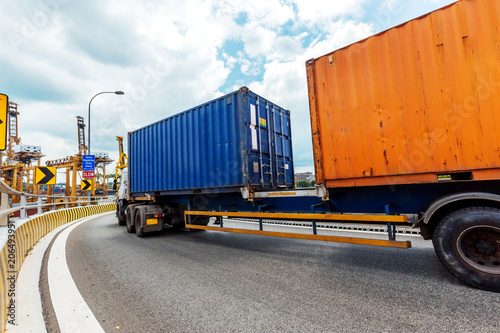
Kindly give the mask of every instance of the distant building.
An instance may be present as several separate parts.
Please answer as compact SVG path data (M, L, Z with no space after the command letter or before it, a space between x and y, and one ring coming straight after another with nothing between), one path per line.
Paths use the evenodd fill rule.
M296 173L295 176L295 183L297 183L301 181L306 181L310 183L313 181L315 181L315 175L311 172L306 172L302 173Z

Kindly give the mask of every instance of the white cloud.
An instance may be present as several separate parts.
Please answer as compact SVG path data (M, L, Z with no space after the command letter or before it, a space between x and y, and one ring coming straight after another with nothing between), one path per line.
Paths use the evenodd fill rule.
M248 23L255 23L266 28L279 30L286 23L295 18L295 14L291 2L279 0L254 0L250 2L246 0L215 0L216 8L223 9L226 14L236 17L243 14Z
M273 50L268 56L269 60L280 59L285 61L290 58L302 53L303 52L302 45L300 38L296 38L289 36L281 36L277 37L273 46Z
M293 0L297 7L298 15L298 19L303 23L309 26L317 24L322 25L332 21L340 17L349 15L355 17L362 17L364 13L363 6L368 0L335 1L329 0Z
M271 52L277 37L277 33L273 30L267 29L262 26L255 23L248 23L244 28L241 35L242 40L245 44L244 49L247 55L251 57L265 56Z
M379 9L383 9L391 11L396 11L400 7L401 1L402 0L385 0L379 7Z

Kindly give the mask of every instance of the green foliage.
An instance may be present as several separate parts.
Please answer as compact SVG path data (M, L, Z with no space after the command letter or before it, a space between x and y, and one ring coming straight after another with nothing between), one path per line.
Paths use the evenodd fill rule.
M300 181L295 185L298 187L303 188L307 187L311 187L311 183L308 183L310 182L303 180L305 181Z

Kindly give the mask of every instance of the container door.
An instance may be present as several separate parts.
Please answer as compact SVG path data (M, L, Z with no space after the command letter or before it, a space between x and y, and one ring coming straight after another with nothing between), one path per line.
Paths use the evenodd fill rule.
M266 108L259 97L253 98L253 95L248 95L249 109L249 129L250 133L249 137L250 141L249 160L249 175L251 186L259 188L271 188L274 186L273 169L273 165L269 154L271 146L271 136L269 135Z
M273 104L258 96L248 96L249 106L249 140L250 146L249 161L250 165L249 170L251 185L254 187L270 189L270 188L287 187L293 186L293 172L291 142L290 131L290 119L289 112Z
M276 185L280 187L286 187L293 184L293 175L291 154L290 119L289 111L283 109L274 105L271 107L271 116L273 139L272 146L274 147L274 151L272 155L274 159L277 181Z

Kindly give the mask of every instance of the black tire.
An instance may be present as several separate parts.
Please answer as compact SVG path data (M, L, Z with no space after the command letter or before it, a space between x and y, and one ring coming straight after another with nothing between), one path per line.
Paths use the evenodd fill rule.
M131 210L133 209L127 209L126 212L126 229L128 233L132 233L135 232L135 228L134 221L131 215Z
M141 209L137 209L136 212L134 222L135 220L135 232L138 237L143 237L144 235L142 224L143 221L142 216L143 215Z
M126 204L125 206L121 200L117 202L117 211L116 216L117 214L118 224L119 226L123 226L126 225Z
M118 216L118 225L120 226L124 226L126 223L126 219L120 218L120 216Z
M455 211L444 218L435 229L433 236L433 245L438 257L447 269L464 282L474 287L489 291L500 292L500 209L487 207L472 207Z

